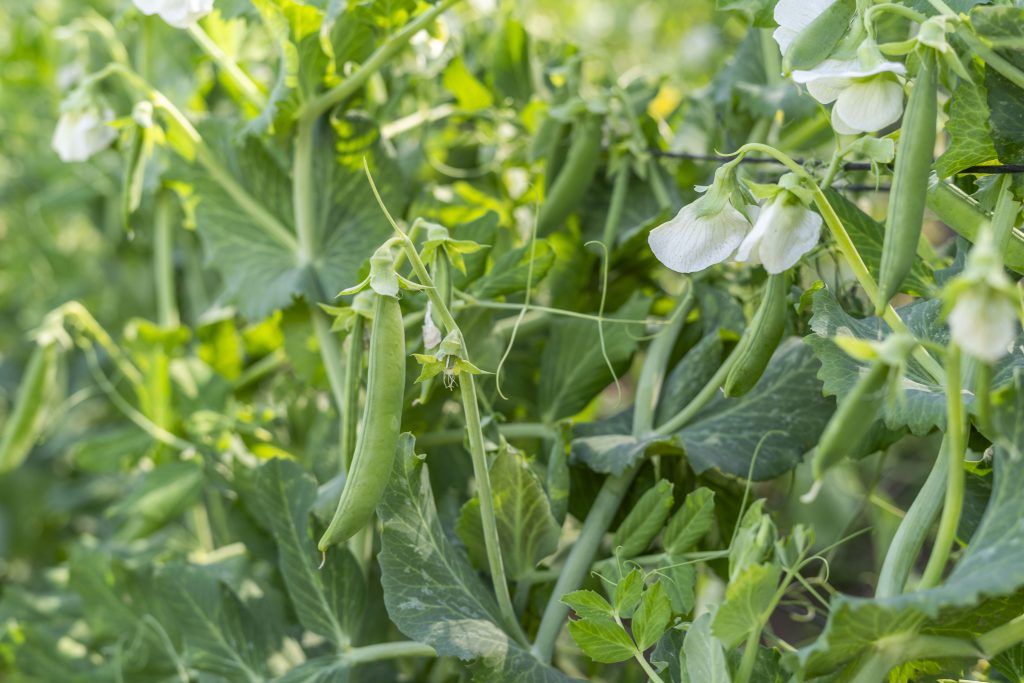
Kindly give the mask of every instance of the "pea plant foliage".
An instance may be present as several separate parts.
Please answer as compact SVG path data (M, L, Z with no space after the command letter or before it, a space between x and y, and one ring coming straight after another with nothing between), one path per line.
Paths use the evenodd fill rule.
M637 6L672 36L667 60L580 37L611 25L620 44L642 43L625 3L461 2L457 0L56 0L0 9L5 57L3 176L15 191L0 191L0 232L10 239L0 300L19 313L4 322L0 385L0 678L14 682L571 682L739 683L1024 680L1024 374L1020 278L1024 271L1024 7L1007 0L733 0Z

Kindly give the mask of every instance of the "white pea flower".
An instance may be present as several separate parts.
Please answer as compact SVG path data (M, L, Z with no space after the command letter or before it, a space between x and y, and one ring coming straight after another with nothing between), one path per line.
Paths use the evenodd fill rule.
M113 112L107 108L101 109L93 105L62 113L52 139L52 146L63 162L77 162L84 161L106 148L117 138L117 132L109 124L114 118Z
M821 216L810 210L798 196L789 190L783 189L766 201L758 214L752 229L739 246L736 253L736 260L755 264L762 263L767 272L773 274L784 272L796 264L800 258L818 243L822 222Z
M143 14L150 16L155 14L160 16L165 22L174 27L184 29L213 11L214 0L133 0L134 4Z
M714 182L703 196L682 208L675 217L651 231L648 237L648 243L657 259L670 269L682 273L696 272L730 259L751 227L749 219L731 204L731 195L735 186L733 165L726 165L717 170Z
M858 59L846 60L828 59L810 70L794 70L791 76L796 83L806 85L809 93L822 104L835 103L832 112L832 126L839 134L856 134L876 131L898 121L903 111L904 91L896 76L905 74L905 67L900 63L885 61L866 66Z
M948 322L952 339L962 349L969 354L987 363L992 363L1005 356L1017 336L1017 319L1016 310L1011 300L999 292L983 285L977 285L960 293L948 317Z
M778 27L773 33L773 37L778 44L782 53L784 55L795 38L826 10L834 4L837 0L779 0L774 9L774 17Z

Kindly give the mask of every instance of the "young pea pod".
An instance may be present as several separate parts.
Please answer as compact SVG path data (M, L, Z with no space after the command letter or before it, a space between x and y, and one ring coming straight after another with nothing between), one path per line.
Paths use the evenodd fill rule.
M748 392L760 379L784 334L786 319L787 278L785 272L770 276L765 286L762 300L749 326L742 337L735 352L737 357L725 380L724 389L725 395L729 397L738 397Z
M875 305L879 313L885 308L891 298L898 292L916 257L928 189L930 170L936 137L937 93L937 68L933 50L926 49L921 52L920 66L904 117L897 152L889 203L880 269L879 289Z
M333 544L346 541L369 522L390 478L399 439L404 398L405 376L405 330L400 306L397 298L378 294L372 323L365 410L354 456L333 519L317 545L322 552Z
M788 73L795 69L810 69L828 58L848 31L856 9L856 0L837 0L818 16L792 40L783 57L783 71Z
M559 227L582 200L586 190L595 177L600 162L602 134L602 120L598 115L587 113L574 130L574 137L564 164L559 172L539 210L538 221L538 234L547 234Z
M38 437L43 421L47 396L55 383L58 352L58 345L54 342L37 345L31 356L27 369L16 398L13 410L9 415L0 438L0 474L17 468L25 459Z
M889 366L882 361L875 361L864 375L860 377L850 393L840 401L836 410L824 429L813 457L812 465L813 475L816 481L820 481L826 471L837 463L846 455L856 452L875 418L879 407L884 399L883 389L888 375Z

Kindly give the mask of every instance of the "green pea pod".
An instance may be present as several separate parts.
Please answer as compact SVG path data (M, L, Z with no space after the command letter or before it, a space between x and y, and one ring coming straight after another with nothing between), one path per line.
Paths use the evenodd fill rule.
M821 480L825 472L848 454L856 452L875 418L879 407L884 399L883 390L887 378L889 367L884 363L876 361L854 386L851 392L840 401L836 410L823 431L812 461L813 474L816 480Z
M542 159L545 161L546 175L552 179L556 177L564 160L564 139L569 134L570 125L549 113L540 124L530 146L528 157L532 163ZM557 151L562 147L562 153Z
M6 421L0 441L0 474L16 469L25 459L38 437L42 426L47 396L55 381L58 352L58 344L50 342L36 347L32 354L16 398L13 410Z
M586 190L593 180L599 167L602 136L602 120L598 115L586 114L584 118L574 129L574 136L565 163L551 187L539 211L538 220L538 233L547 234L559 227L582 200Z
M763 296L759 307L739 343L739 347L736 351L737 357L725 380L724 389L725 395L729 397L738 397L748 392L759 381L784 334L786 319L787 278L785 273L771 275L765 286Z
M400 305L396 298L378 294L372 323L365 408L355 453L333 519L317 545L324 552L329 546L346 541L369 522L390 478L399 439L404 399L405 377L405 334Z
M891 191L881 261L878 296L874 302L879 314L898 291L913 265L920 237L936 135L937 97L937 70L934 53L929 49L921 53L920 66L904 117L899 140Z
M789 46L783 58L783 71L788 73L795 69L810 69L828 58L848 31L856 9L856 0L839 0L830 6L810 23L806 28L799 33Z

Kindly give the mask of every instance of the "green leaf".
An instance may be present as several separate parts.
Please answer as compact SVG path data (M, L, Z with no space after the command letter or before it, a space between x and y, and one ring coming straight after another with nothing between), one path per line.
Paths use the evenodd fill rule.
M1000 162L1007 164L1024 163L1024 117L1021 113L1024 102L1024 91L986 63L985 72L985 82L992 134L992 140ZM974 8L970 16L972 25L979 36L993 47L1002 58L1018 69L1024 69L1024 9L1010 6L992 6Z
M203 467L196 461L178 461L164 464L146 473L125 495L119 502L108 509L108 516L122 518L125 522L118 531L118 536L127 540L136 539L147 535L183 513L198 497L202 491L204 480Z
M680 554L690 551L704 536L710 529L713 523L714 501L714 492L705 487L700 487L688 494L679 510L672 516L665 530L662 540L662 545L666 552L672 554Z
M660 531L672 509L674 501L672 494L673 484L663 478L643 494L614 533L611 544L618 557L626 559L636 556L645 550Z
M613 608L603 596L591 590L578 590L569 593L561 598L561 602L569 606L581 619L602 618L612 618L614 614Z
M639 650L644 651L656 643L665 632L671 619L672 610L670 601L660 582L655 582L644 592L640 605L635 612L632 619L631 626L633 637Z
M799 340L791 339L780 345L757 385L742 397L731 399L719 395L711 401L677 434L691 467L698 474L713 468L735 476L746 477L756 456L751 478L756 481L773 478L790 470L799 463L803 454L813 447L834 409L832 403L821 399L821 384L816 377L820 365L808 346Z
M438 517L427 471L422 459L415 455L413 436L406 434L401 437L398 459L378 512L383 522L379 560L385 605L392 621L407 637L431 645L442 656L453 656L465 660L480 660L476 665L478 679L506 683L521 680L527 683L565 683L565 675L541 663L517 644L498 626L500 619L498 608L489 587L483 583L466 558L447 538Z
M717 329L703 336L673 368L664 382L658 404L656 424L662 424L684 408L699 392L702 387L711 379L721 363L723 350L723 343Z
M256 518L273 534L278 550L278 563L292 604L303 627L328 639L340 648L349 642L347 634L354 633L361 621L363 609L363 576L358 564L347 548L332 548L323 559L323 569L318 568L321 559L315 548L309 528L309 516L317 496L317 483L296 462L276 458L264 464L257 471L248 506Z
M714 635L728 648L734 647L745 640L750 633L761 627L767 619L767 611L770 607L781 576L781 568L774 564L752 564L739 574L727 587L725 600L716 613L713 624Z
M240 189L234 195L225 190L215 177L196 167L185 179L191 181L199 197L194 216L210 262L223 278L227 298L237 304L243 316L256 320L290 304L300 294L315 302L354 283L365 260L392 233L370 191L361 163L365 155L385 203L394 214L402 213L407 198L400 172L394 162L381 151L378 131L371 122L354 114L317 127L314 137L313 184L330 191L313 191L315 221L310 252L313 261L304 264L294 234L291 180L276 158L255 138L238 139L223 125L210 124L203 127L203 137Z
M493 99L489 91L473 74L466 66L461 57L455 57L445 69L442 78L443 85L457 100L459 108L467 112L474 112L493 107Z
M490 473L494 508L500 544L506 572L510 579L517 580L532 572L541 560L557 551L561 528L555 521L541 481L520 453L509 449L502 449L491 466ZM473 563L480 568L487 568L487 560L480 513L479 498L473 497L463 508L457 524L457 533L465 545Z
M659 577L659 582L663 587L671 603L672 612L676 614L689 614L695 606L696 564L681 557L672 555L666 555L663 561L656 569Z
M530 254L533 254L533 285L538 284L548 273L555 261L555 255L548 242L541 239L536 241L532 251L526 246L510 250L496 259L486 274L471 285L469 292L479 299L489 299L521 292L525 290L530 269Z
M633 657L636 649L630 637L620 625L611 619L587 619L576 621L571 621L568 626L569 632L582 651L593 660L602 663L614 663L624 661Z
M551 335L541 357L539 396L539 407L544 420L550 422L574 415L584 408L600 391L613 381L601 349L596 322L584 320L563 318L553 322ZM637 346L637 338L642 335L642 325L616 323L603 326L606 355L618 374L624 371ZM610 317L622 319L642 319L649 309L650 301L639 296L634 296Z
M976 68L971 68L972 81L961 80L953 92L949 105L949 120L945 128L950 138L949 145L936 162L936 172L940 178L945 178L971 166L985 164L997 160L997 153L992 141L986 90L981 72Z
M684 640L683 649L686 670L690 683L732 683L722 644L712 634L712 614L706 613L695 620L688 631Z
M873 277L877 280L879 276L883 241L885 230L883 224L875 220L835 189L828 188L823 191L829 203L836 212ZM931 269L923 259L915 259L911 270L904 282L901 291L918 296L932 294L935 288L934 277Z
M621 618L629 618L641 600L645 582L645 575L640 569L634 568L618 581L615 587L614 596L614 606L616 614Z

